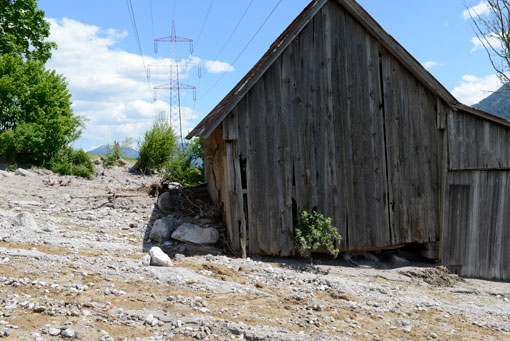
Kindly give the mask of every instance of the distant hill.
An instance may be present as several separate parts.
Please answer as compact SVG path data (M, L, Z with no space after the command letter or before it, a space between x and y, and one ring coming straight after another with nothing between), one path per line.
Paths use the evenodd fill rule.
M473 107L510 120L510 83L505 84L499 89L478 103L472 106Z
M127 147L128 148L123 148L121 151L122 156L128 158L139 158L139 152L133 148ZM106 155L108 151L108 147L107 145L103 145L103 146L98 147L88 151L86 152L92 154Z

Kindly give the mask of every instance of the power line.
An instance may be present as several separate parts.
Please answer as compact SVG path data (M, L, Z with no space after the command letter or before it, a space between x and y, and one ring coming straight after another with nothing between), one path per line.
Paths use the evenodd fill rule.
M143 65L147 80L147 83L149 87L149 90L152 96L152 91L150 83L148 71L146 65L143 54L139 36L135 17L134 12L134 11L131 0L126 0L126 2L130 16L131 22L135 35L137 43L138 48L140 53Z
M214 59L217 60L217 59L221 54L227 45L230 41L236 31L237 30L248 11L252 4L253 4L254 0L251 0L244 12L237 23L235 27L231 33Z
M267 22L273 14L282 1L283 0L279 0L268 15L263 22L252 36L245 46L243 48L241 51L230 65L234 66L235 64L248 47ZM201 96L197 99L200 99L204 97L222 80L226 73L224 72L220 78Z
M201 37L207 21L210 13L211 11L212 5L213 7L214 0L211 0L206 16L202 24L202 26L199 33L198 37L195 42L195 45L198 46L199 41Z
M150 11L151 19L151 23L152 29L153 39L157 39L155 37L154 22L153 15L152 0L149 0Z

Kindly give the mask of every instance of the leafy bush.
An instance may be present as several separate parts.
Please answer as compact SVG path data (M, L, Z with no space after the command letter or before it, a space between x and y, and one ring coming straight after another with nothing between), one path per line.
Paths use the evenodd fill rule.
M92 162L88 154L82 150L76 151L70 147L66 147L59 151L55 157L51 160L47 166L50 169L54 172L63 175L73 175L87 178L91 178L95 175L95 170Z
M119 160L121 157L121 149L119 144L116 140L115 142L114 140L113 147L107 146L107 150L106 154L103 158L102 161L103 167L108 168L110 168L114 166L118 166L120 165Z
M335 246L335 242L340 242L342 239L335 226L332 225L332 221L331 217L325 218L324 215L317 212L308 213L306 210L299 213L299 222L295 228L293 238L295 248L301 256L307 258L312 262L312 258L311 254L313 250L323 247L334 257L336 258L340 250Z
M143 140L139 143L140 157L139 162L140 170L143 172L159 171L169 164L170 160L177 150L177 138L172 127L164 114L159 114L150 130L146 132Z
M203 161L202 163L203 155L203 140L199 139L195 139L185 143L182 147L170 160L165 169L169 180L180 183L184 187L194 186L204 182Z
M24 61L22 57L11 55L0 55L0 152L3 157L23 162L27 162L40 165L48 161L60 150L76 139L80 135L81 118L73 114L71 107L70 95L64 78L53 71L46 70L41 62L34 60L28 60Z

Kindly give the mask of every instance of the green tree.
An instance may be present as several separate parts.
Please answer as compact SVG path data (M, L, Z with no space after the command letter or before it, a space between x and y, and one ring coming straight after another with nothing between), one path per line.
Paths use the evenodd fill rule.
M144 139L139 144L140 155L139 162L139 167L142 172L148 172L161 170L168 164L177 151L177 138L167 118L164 114L159 114L156 118L151 129L145 133Z
M28 60L24 61L22 57L8 54L0 56L0 154L9 158L24 162L30 162L36 164L42 164L50 159L62 148L79 137L81 122L80 117L74 115L71 108L71 97L64 78L53 71L46 70L42 62L35 60Z
M56 47L56 43L44 41L49 35L50 31L50 25L44 18L44 11L38 9L37 4L35 0L0 0L0 54L11 54L26 58L40 61L44 63L51 57L51 50Z
M203 157L203 140L197 138L185 143L173 156L165 168L168 178L172 181L180 183L184 187L194 186L204 182Z

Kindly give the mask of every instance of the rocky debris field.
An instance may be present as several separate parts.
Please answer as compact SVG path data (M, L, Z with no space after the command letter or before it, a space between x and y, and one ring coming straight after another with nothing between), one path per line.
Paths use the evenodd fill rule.
M411 340L422 339L501 340L510 339L510 284L470 279L461 279L440 267L408 262L397 257L375 259L372 255L360 260L361 266L352 266L354 257L336 260L321 257L313 267L298 259L261 258L243 259L228 256L219 249L223 231L213 215L186 194L178 206L174 196L168 194L165 202L147 194L156 178L130 175L125 168L112 168L91 180L59 176L43 170L0 171L0 336L9 339L40 340L74 339L95 340L241 340ZM217 242L211 247L186 242L186 238L207 238L201 242ZM178 234L173 234L184 224L188 224Z

